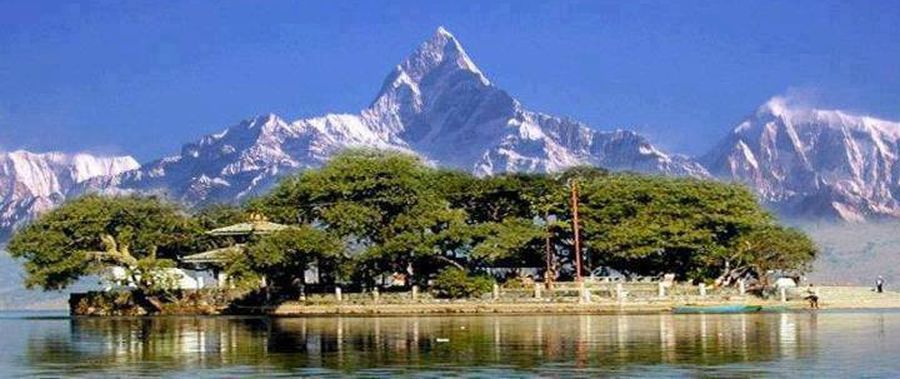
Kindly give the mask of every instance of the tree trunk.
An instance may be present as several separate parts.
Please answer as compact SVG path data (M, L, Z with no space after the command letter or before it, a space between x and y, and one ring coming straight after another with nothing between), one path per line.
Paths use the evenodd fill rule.
M746 277L750 269L749 267L739 267L737 268L732 268L726 269L724 273L718 277L715 281L715 287L726 287L733 286L737 284L739 280Z
M139 289L135 289L132 293L133 301L134 299L135 304L143 309L148 313L152 314L155 313L159 313L162 309L163 305L161 301L157 298L147 295L143 290Z
M436 255L436 258L443 261L447 262L464 271L467 271L464 266L463 266L459 263L451 259L441 255Z

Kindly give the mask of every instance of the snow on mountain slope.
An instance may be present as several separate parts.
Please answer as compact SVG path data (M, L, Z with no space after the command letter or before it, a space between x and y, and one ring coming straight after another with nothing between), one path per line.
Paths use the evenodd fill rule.
M762 198L782 214L804 218L834 218L851 221L859 221L900 216L900 128L899 123L833 110L805 109L793 106L785 98L775 97L759 108L755 114L740 124L706 156L702 160L714 175L743 182L756 190Z
M0 235L7 233L13 226L61 203L72 188L78 184L95 177L110 176L138 168L139 164L131 156L117 157L100 157L87 154L79 154L71 155L59 153L48 153L38 154L20 150L7 153L0 153Z
M353 115L331 115L289 123L272 114L246 120L217 134L207 136L194 143L184 145L180 154L147 163L141 169L124 173L116 177L98 177L80 184L77 192L99 190L107 192L135 191L160 194L191 205L213 202L231 202L241 200L270 188L279 177L307 168L320 166L327 158L342 149L353 147L371 147L404 150L404 146L382 138L365 125L360 117Z
M494 86L476 66L455 37L440 27L433 37L424 43L409 57L402 61L388 77L379 95L363 116L374 118L375 123L390 125L386 130L401 137L415 150L442 165L464 169L482 175L511 171L558 171L577 164L597 164L614 169L669 174L706 176L705 170L685 157L669 156L650 145L643 137L631 132L598 132L579 122L530 111L504 91Z
M803 109L777 96L758 109L700 160L703 164L685 156L663 152L639 134L627 130L599 131L572 119L531 111L487 78L451 33L440 28L390 72L370 106L356 114L333 114L288 122L272 114L252 118L183 146L180 153L150 162L139 168L131 157L101 158L88 155L34 154L20 151L0 155L0 231L60 203L65 198L89 191L158 193L190 205L239 201L268 190L281 176L321 165L332 155L347 148L361 147L398 150L418 155L435 164L487 175L511 171L550 172L585 163L616 170L695 177L715 177L747 183L773 208L786 217L831 218L856 221L900 216L900 124L834 110Z
M579 122L529 111L507 93L493 85L473 62L456 38L442 27L391 71L371 105L357 114L334 114L289 122L272 115L257 117L183 147L180 154L148 163L140 169L112 178L97 177L82 184L79 191L95 190L157 192L188 204L239 201L270 188L281 176L307 168L319 166L332 155L346 148L361 147L398 150L417 154L438 165L463 169L481 175L510 171L557 171L578 164L594 164L619 170L706 177L706 170L686 157L665 154L635 133L624 131L598 132Z

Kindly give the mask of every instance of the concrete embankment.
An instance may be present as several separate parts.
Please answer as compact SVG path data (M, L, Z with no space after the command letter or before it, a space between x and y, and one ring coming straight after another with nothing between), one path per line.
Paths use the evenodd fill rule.
M566 303L495 303L470 301L470 302L403 304L346 304L312 305L301 304L297 302L289 302L272 309L271 314L281 316L318 315L340 314L349 315L380 315L457 314L589 314L610 313L656 313L670 310L675 304L670 302L638 303L619 304L615 303L593 302L588 304ZM721 302L700 303L701 304L724 304Z
M760 305L776 309L806 309L810 306L804 299L807 293L805 287L785 292L786 302L782 300L779 292L769 299L761 299L755 296L711 291L700 294L696 289L673 287L671 291L657 293L633 291L618 299L614 293L595 291L588 301L579 302L579 297L559 291L552 294L530 295L528 291L504 290L493 298L462 300L450 300L434 299L430 295L420 294L418 298L407 293L384 294L380 296L369 293L345 293L340 300L335 296L324 294L312 295L305 301L290 301L270 306L207 305L202 306L178 304L166 307L162 314L218 314L224 312L231 314L268 314L281 316L332 315L338 314L349 315L491 314L582 314L625 313L634 314L667 312L677 306ZM900 308L900 292L877 293L866 287L832 286L817 287L821 309ZM135 307L127 307L123 310L113 307L117 303L95 293L89 299L105 301L106 306L86 304L83 295L73 295L71 306L72 314L102 316L144 314L127 311Z
M268 310L270 314L281 316L324 315L342 314L349 315L477 314L482 313L524 314L528 313L555 314L650 313L666 312L677 306L696 305L717 305L736 304L761 305L775 308L794 309L805 309L810 306L802 297L806 291L800 290L792 291L786 302L782 302L779 296L767 300L749 296L738 296L702 299L695 297L687 297L616 301L608 299L595 300L588 303L579 303L570 300L566 302L555 302L549 299L542 301L518 301L514 302L494 301L426 301L415 303L392 304L364 303L347 304L343 303L318 304L312 303L288 302ZM818 288L821 309L900 308L900 292L877 293L866 287L823 286Z

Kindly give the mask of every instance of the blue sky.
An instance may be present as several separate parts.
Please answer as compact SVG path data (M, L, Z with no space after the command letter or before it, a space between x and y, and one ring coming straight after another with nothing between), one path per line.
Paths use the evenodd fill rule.
M274 112L288 119L334 112L355 112L369 104L390 69L442 24L455 34L487 77L534 110L573 117L600 129L628 128L643 132L666 149L698 154L772 95L791 93L821 107L846 109L890 119L900 118L900 1L719 1L525 2L454 2L164 1L84 2L0 0L0 148L131 153L142 161L177 152L181 144L222 129L255 114Z

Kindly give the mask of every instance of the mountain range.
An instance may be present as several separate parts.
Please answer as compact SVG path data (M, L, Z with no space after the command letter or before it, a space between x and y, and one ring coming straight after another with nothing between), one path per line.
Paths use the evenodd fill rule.
M15 152L0 153L0 237L4 237L16 225L56 206L64 201L69 195L71 190L79 184L96 177L111 177L140 167L137 161L130 156L114 157L99 157L88 154L76 154L48 153L38 154L20 150Z
M466 170L480 176L512 171L551 172L586 163L614 170L737 181L749 185L769 207L786 217L859 221L900 217L900 124L836 110L804 109L776 96L739 124L706 154L696 158L662 151L639 134L626 130L602 131L575 120L528 110L510 94L492 84L467 54L456 37L442 27L388 74L378 94L368 107L354 114L334 114L289 121L272 114L254 117L183 146L177 154L140 165L131 157L97 157L85 154L36 154L20 151L0 155L0 229L5 231L73 196L94 191L111 193L132 192L161 194L194 207L217 202L237 202L268 190L282 176L322 165L332 155L347 148L362 147L394 150L415 154L436 165Z
M785 98L775 97L762 106L751 116L742 122L700 160L714 176L728 180L735 180L745 183L756 191L762 200L779 213L794 219L834 219L857 222L871 220L900 218L900 129L900 123L852 114L837 110L827 110L792 107Z

